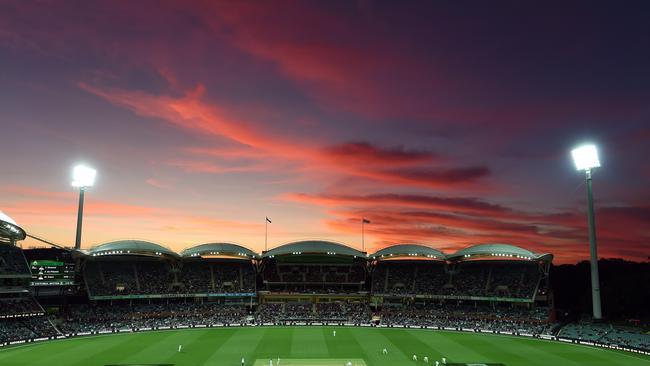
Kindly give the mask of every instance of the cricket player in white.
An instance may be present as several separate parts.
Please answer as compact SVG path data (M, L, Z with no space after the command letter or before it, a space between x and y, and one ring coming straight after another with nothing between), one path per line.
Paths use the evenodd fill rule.
M178 348L178 352L181 352L182 350L182 345L179 345Z
M335 338L336 334L336 330L333 330L333 335Z
M386 348L384 348L382 352L384 355L388 354L388 352Z
M348 366L352 366L352 364L349 360L346 365Z
M442 363L445 364L446 364L446 358L444 357L442 357Z
M241 362L241 366L244 366L245 364L245 360L242 356Z
M269 359L269 366L273 366L273 364L272 359Z
M417 356L414 354L412 357L413 362L414 361L417 361Z
M428 356L424 356L423 361L424 359L424 362L428 364L429 361Z
M439 366L439 361L436 360L435 362L435 366Z

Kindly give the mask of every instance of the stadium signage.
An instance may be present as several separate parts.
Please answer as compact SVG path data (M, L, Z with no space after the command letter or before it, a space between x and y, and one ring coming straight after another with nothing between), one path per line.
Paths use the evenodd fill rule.
M467 300L488 301L511 302L528 303L532 303L534 300L531 298L522 298L500 297L474 296L443 295L415 295L414 298L431 299L436 299L459 300Z
M196 293L194 294L162 294L140 295L91 295L90 298L92 300L105 300L128 299L143 299L166 298L183 298L206 297L253 297L257 295L254 293Z

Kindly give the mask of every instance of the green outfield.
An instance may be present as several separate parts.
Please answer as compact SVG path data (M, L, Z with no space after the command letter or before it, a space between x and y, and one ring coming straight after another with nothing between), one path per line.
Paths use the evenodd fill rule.
M247 366L267 366L271 358L275 366L279 357L281 366L344 366L349 360L354 366L405 365L425 365L422 357L427 356L431 366L444 355L450 364L500 364L508 366L606 365L635 366L650 366L650 357L590 347L524 338L469 333L443 332L425 330L340 327L255 327L249 328L223 328L149 332L88 337L46 342L0 349L0 366L54 365L71 366L139 365L209 366L240 366L243 356ZM418 356L418 362L411 361L414 354ZM382 354L383 347L389 351L387 355ZM178 352L178 345L182 345L182 351ZM332 334L336 328L336 337Z

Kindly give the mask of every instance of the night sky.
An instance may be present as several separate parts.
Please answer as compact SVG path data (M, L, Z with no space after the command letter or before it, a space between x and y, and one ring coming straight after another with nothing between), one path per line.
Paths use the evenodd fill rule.
M480 243L509 243L540 252L552 252L560 264L588 259L585 176L574 169L569 150L585 141L599 145L603 167L593 172L600 256L646 260L650 245L650 2L542 1L257 1L0 1L0 6L0 208L29 232L69 246L74 242L77 192L70 186L72 165L82 161L98 169L97 183L86 196L83 248L122 237L155 241L176 250L207 241L234 241L256 250L263 250L265 215L273 221L269 226L269 246L307 238L333 239L360 248L362 216L371 221L366 227L366 249L371 252L390 244L414 242L449 251Z

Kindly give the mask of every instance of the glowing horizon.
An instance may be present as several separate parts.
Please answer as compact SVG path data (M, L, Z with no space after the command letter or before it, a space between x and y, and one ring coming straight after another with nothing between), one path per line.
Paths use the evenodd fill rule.
M70 185L70 168L81 160L98 171L97 183L86 193L82 249L119 238L137 238L162 244L176 251L202 242L233 241L259 252L263 249L265 217L269 216L269 247L307 238L329 239L360 249L362 217L372 222L364 227L367 253L391 244L413 242L448 251L481 243L507 243L538 252L553 253L558 264L589 259L583 176L574 167L569 150L583 140L597 144L604 168L594 170L594 191L600 256L646 261L650 239L650 162L648 97L650 81L645 70L650 52L650 25L639 8L618 6L583 8L576 4L541 8L523 4L518 9L478 3L470 11L459 4L367 2L100 2L89 4L10 3L0 13L0 154L7 159L0 181L0 208L28 232L67 246L74 242L77 192Z

